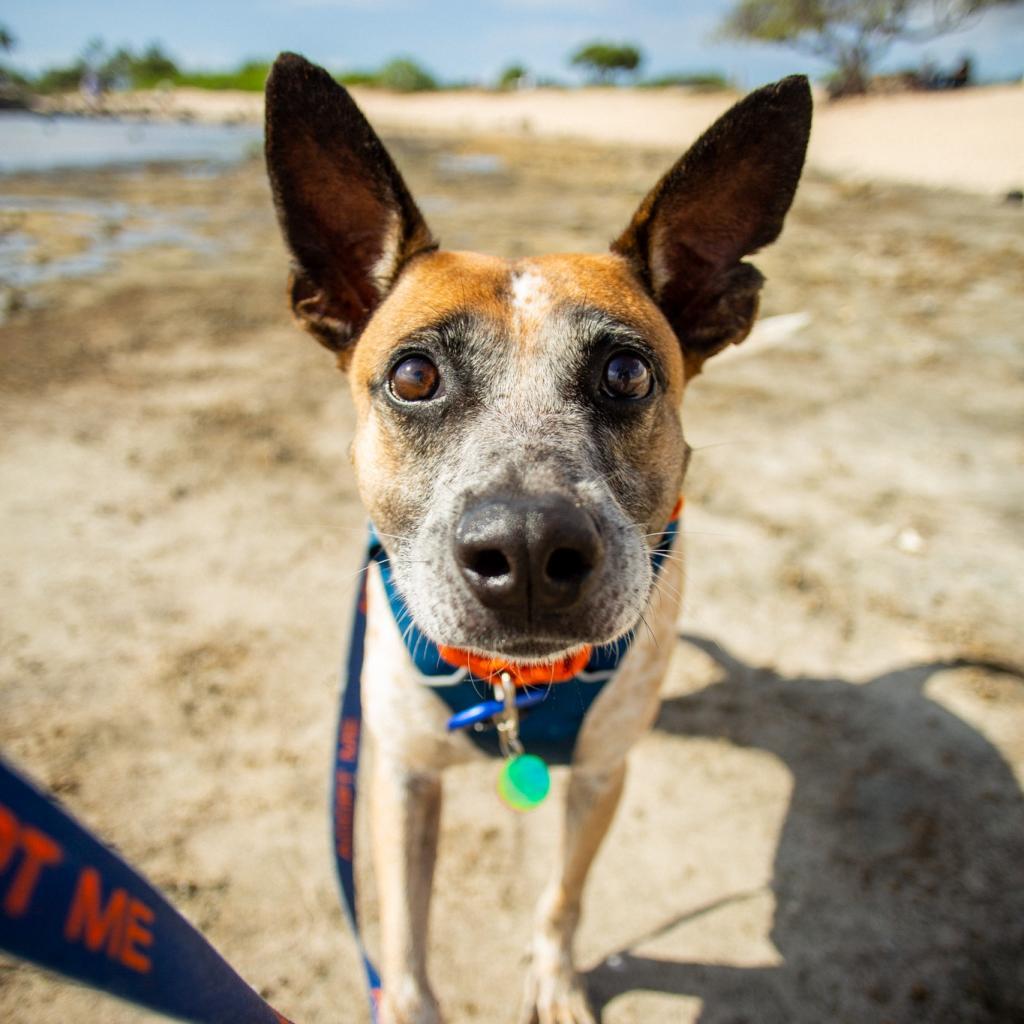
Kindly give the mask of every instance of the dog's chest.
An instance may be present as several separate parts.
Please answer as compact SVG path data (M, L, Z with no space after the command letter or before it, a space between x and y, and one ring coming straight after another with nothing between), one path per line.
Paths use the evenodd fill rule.
M451 710L429 678L418 671L394 614L378 566L371 564L367 588L367 623L363 694L364 718L376 742L408 763L424 770L435 770L487 756L464 735L446 731ZM682 560L678 541L667 553L634 639L611 675L581 710L579 729L572 757L574 763L620 756L646 730L656 713L660 683L671 654L681 594ZM564 705L578 691L565 691ZM572 687L580 685L572 682L555 685Z

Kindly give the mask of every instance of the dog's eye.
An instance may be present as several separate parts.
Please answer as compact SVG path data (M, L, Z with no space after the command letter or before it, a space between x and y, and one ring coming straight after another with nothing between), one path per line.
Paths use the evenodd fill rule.
M653 386L653 374L647 362L637 354L628 352L620 352L609 359L604 369L603 386L606 393L613 398L636 400L648 397Z
M415 355L404 358L393 367L389 376L391 390L395 397L404 402L416 402L428 400L437 393L440 383L440 372L434 363L424 356Z

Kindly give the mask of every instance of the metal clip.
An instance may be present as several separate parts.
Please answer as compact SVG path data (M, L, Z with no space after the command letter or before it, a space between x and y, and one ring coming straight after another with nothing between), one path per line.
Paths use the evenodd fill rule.
M505 758L521 755L524 749L519 738L519 713L516 706L515 687L510 674L503 671L500 676L500 684L494 684L494 698L503 702L503 708L495 718L501 752Z

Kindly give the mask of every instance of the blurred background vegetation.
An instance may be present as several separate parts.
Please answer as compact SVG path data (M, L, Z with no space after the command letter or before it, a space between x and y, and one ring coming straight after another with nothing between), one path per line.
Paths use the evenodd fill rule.
M100 38L91 40L72 61L47 68L34 75L20 73L6 61L0 61L0 80L43 95L77 90L88 86L101 92L186 86L216 90L262 91L271 62L265 59L247 59L231 70L187 69L157 41L138 51L126 46L111 48ZM630 43L595 41L584 44L567 56L567 65L579 69L590 83L608 85L626 83L650 87L728 88L731 83L723 73L712 71L680 72L642 80L640 72L644 57L640 48ZM397 56L378 68L354 69L334 73L341 84L375 87L404 93L477 87L481 84L442 80L411 56ZM560 87L568 84L562 80L535 77L523 63L513 61L485 86L505 91L530 86ZM9 29L0 25L0 49L9 54L16 48L17 39Z
M786 48L815 56L831 66L825 81L833 97L861 94L876 88L944 88L971 84L974 70L966 56L959 67L943 72L924 66L880 77L875 74L880 57L895 42L932 39L966 26L993 7L1021 4L1024 0L732 0L718 21L717 38ZM73 60L30 74L12 67L9 58L18 41L12 29L0 24L0 91L45 94L82 90L95 94L110 91L188 86L219 90L261 91L270 65L267 59L248 59L229 69L184 68L158 41L138 50L125 46L110 48L101 38L92 39ZM727 76L716 69L682 70L644 78L641 73L646 56L634 42L598 39L587 41L566 55L566 66L590 84L713 90L736 86ZM406 93L477 86L505 90L536 86L559 87L569 84L564 80L535 76L523 62L513 61L490 82L445 81L410 55L391 58L380 67L340 71L335 75L342 84L375 87Z

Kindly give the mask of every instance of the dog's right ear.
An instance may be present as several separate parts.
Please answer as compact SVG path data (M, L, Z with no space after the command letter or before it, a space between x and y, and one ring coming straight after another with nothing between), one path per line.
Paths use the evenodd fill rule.
M266 85L266 161L279 221L294 261L289 293L296 318L323 344L344 357L408 260L437 246L386 149L349 95L325 70L292 53L284 53L275 61Z

